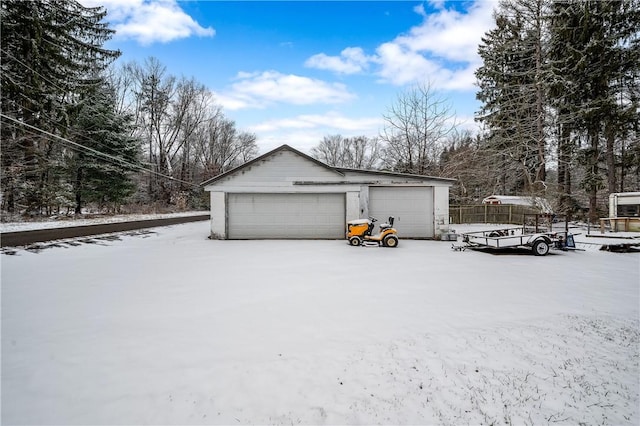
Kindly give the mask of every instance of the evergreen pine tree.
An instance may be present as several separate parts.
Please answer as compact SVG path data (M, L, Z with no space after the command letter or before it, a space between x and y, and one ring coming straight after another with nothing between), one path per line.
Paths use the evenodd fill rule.
M72 156L70 164L70 179L73 183L73 189L75 201L75 213L80 214L84 205L89 202L113 206L114 210L118 210L121 203L136 190L130 175L134 167L138 165L139 149L137 140L131 136L131 117L116 113L115 95L107 84L90 89L79 101L74 116L74 124L70 138L81 145L106 154L112 158L107 158L83 149L76 149Z
M0 21L2 76L2 113L11 119L2 120L2 186L8 209L13 209L16 203L22 204L28 211L37 212L47 205L47 194L57 185L64 186L65 182L59 180L57 173L50 173L64 158L64 151L58 141L44 133L32 130L16 123L21 122L53 134L64 136L69 125L68 108L86 88L100 83L96 77L113 60L119 56L119 52L102 48L103 44L112 36L113 31L102 21L106 14L103 7L85 7L75 0L3 0L0 4L1 17Z
M563 165L569 161L572 148L571 137L578 141L576 158L583 168L583 177L580 185L588 195L590 220L595 221L599 217L598 204L598 192L608 187L610 191L615 189L615 166L614 143L637 118L637 102L619 101L623 92L633 93L638 84L638 29L640 25L637 0L621 1L586 1L569 0L554 3L553 13L551 61L555 84L553 96L561 129L559 144L559 160ZM559 182L567 194L567 171L559 172ZM607 186L605 175L610 182Z
M484 103L476 119L486 125L488 133L485 148L493 153L495 168L500 174L496 187L501 193L530 193L545 187L546 173L547 124L546 95L547 88L545 19L547 0L503 2L495 13L496 28L486 33L478 49L484 63L476 72L479 89L476 97Z

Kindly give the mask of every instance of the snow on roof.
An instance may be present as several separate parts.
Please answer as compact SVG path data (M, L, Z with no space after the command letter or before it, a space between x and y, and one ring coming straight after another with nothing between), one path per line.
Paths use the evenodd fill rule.
M631 197L640 196L640 192L619 192L617 193L611 193L610 196L625 197Z
M483 204L501 204L522 205L534 207L540 209L544 213L553 213L553 210L549 201L541 197L520 196L498 195L492 195L481 200Z
M640 203L640 192L624 192L620 193L612 193L608 196L610 200L615 199L618 205L627 205L631 204L631 205Z
M343 176L347 173L351 173L371 175L382 176L438 181L448 185L453 185L456 180L449 178L430 176L424 175L375 170L366 170L337 167L331 166L302 152L295 149L290 146L285 144L277 148L251 160L233 169L216 176L201 183L200 186L205 187L214 184L226 177L232 175L261 161L281 151L289 151L336 174Z

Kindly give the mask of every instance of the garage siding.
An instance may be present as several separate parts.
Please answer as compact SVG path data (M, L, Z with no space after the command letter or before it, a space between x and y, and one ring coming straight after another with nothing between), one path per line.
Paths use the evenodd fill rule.
M344 238L345 226L345 193L257 193L253 194L237 193L232 193L227 196L228 239L261 239L275 238L298 239L321 239Z
M413 238L434 238L434 221L433 188L429 187L397 187L370 187L369 194L369 215L375 217L380 221L386 221L389 216L394 216L396 221L394 226L398 231L400 237Z

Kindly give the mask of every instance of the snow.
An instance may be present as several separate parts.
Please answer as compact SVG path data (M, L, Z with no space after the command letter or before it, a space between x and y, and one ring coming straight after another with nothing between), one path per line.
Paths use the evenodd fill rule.
M568 232L573 235L577 247L581 250L598 250L604 245L618 245L623 244L640 245L640 233L636 232L616 232L606 231L602 234L598 228L590 228L586 225L572 225L568 227ZM450 232L456 233L459 235L466 233L509 229L515 232L522 230L522 226L516 226L512 224L457 224L451 226ZM553 226L553 232L565 232L565 223L560 223ZM539 232L548 232L549 230L541 226Z
M0 232L15 232L33 230L80 226L133 221L189 216L205 215L209 213L208 211L192 211L186 212L160 214L135 214L107 215L91 218L79 218L60 216L59 219L38 221L24 221L0 222Z
M554 213L550 203L547 199L540 197L519 196L497 195L492 195L481 200L483 204L492 204L519 205L539 208L541 212L549 214Z
M640 254L591 251L553 252L543 257L515 253L501 254L451 250L451 242L401 240L398 248L351 247L344 241L208 241L209 222L203 221L106 238L80 239L38 250L16 249L13 255L2 254L2 424L580 424L639 424Z

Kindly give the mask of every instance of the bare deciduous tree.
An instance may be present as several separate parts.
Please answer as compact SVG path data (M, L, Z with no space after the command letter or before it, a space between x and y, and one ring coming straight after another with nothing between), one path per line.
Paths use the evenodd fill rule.
M478 202L483 198L493 192L496 181L496 173L489 158L490 154L482 148L481 141L478 136L474 137L469 131L455 132L448 138L447 146L440 157L440 176L457 179L450 191L450 199L453 204L473 204Z
M426 174L434 172L446 139L457 127L451 105L447 100L439 96L429 83L415 85L410 89L400 94L395 102L384 116L386 123L380 139L386 143L385 158L388 167L396 171L419 174Z
M195 147L197 160L203 171L202 181L208 179L225 172L255 157L258 151L255 134L244 132L238 132L235 126L235 122L224 117L219 107L213 107L207 125L199 129L198 133L195 139L196 143Z
M149 174L148 187L148 199L172 203L174 199L184 196L193 185L225 171L257 155L256 137L252 134L238 131L234 122L225 117L220 106L216 105L213 93L202 84L192 78L177 78L167 72L165 67L156 58L149 58L141 65L137 63L127 64L114 75L114 80L118 83L120 104L135 117L136 135L147 148L149 167L164 176Z
M367 138L366 136L346 137L339 135L334 135L330 136L325 136L319 144L311 150L311 156L330 165L339 167L368 170L378 168L381 161L382 148L378 138Z

